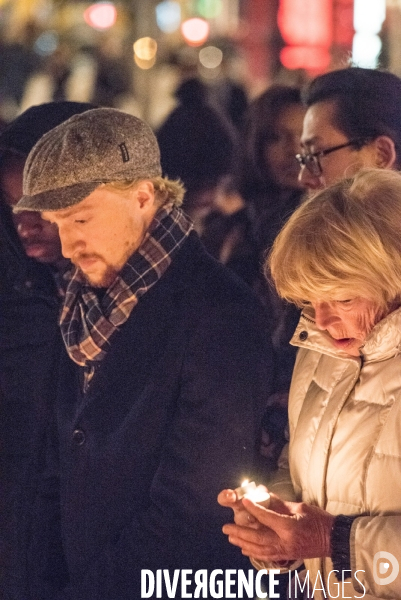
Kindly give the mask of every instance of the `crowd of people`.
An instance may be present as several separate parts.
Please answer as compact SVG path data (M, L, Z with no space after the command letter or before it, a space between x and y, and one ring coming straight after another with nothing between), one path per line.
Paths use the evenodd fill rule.
M206 86L196 79L185 80L176 91L179 104L155 133L143 120L117 109L76 102L53 102L29 108L0 131L0 577L0 590L5 600L128 600L143 597L143 573L173 573L178 569L194 572L281 570L280 597L395 599L401 597L399 526L401 517L400 460L400 419L401 201L401 80L390 72L351 67L317 76L303 88L275 84L250 102L242 118L234 123L211 102ZM237 492L244 478L266 485L271 497L268 508ZM157 584L151 597L193 597L198 580L171 596ZM291 573L308 582L303 591L291 589Z

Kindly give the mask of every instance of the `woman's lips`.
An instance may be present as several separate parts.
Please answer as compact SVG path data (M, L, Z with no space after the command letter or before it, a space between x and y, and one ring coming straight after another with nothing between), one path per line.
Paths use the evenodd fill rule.
M336 347L340 349L344 349L350 346L355 340L355 338L345 338L337 339L333 338L333 343Z

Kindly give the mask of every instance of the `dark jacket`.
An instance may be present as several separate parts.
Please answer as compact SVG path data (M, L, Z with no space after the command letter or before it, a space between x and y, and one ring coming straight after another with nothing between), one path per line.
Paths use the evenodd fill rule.
M249 569L250 564L237 548L230 545L220 530L231 517L232 512L217 505L216 497L221 488L238 486L244 477L252 477L258 432L272 377L271 352L266 314L248 288L204 251L196 235L192 232L165 274L140 300L128 320L111 341L111 349L96 372L86 395L79 394L79 370L71 361L62 363L57 417L60 448L60 483L55 488L54 467L49 466L37 507L37 530L33 534L32 570L40 570L32 589L35 600L45 597L37 591L56 563L60 567L56 538L46 539L42 532L55 531L46 519L51 515L56 518L58 500L61 508L61 535L69 577L62 592L49 598L80 600L135 600L140 597L140 569Z
M57 322L59 305L55 283L48 268L26 257L11 221L10 211L0 202L0 598L18 600L23 597L17 590L25 577L20 559L26 544L26 522L31 510L35 480L37 449L42 446L49 411L56 393L56 383L52 378L59 359L62 343Z
M27 525L31 509L36 481L38 449L42 447L48 419L56 392L56 382L53 378L63 346L57 323L58 303L53 299L33 295L28 297L16 296L5 297L0 294L0 508L0 598L26 599L14 590L19 590L25 575L20 560L27 541Z

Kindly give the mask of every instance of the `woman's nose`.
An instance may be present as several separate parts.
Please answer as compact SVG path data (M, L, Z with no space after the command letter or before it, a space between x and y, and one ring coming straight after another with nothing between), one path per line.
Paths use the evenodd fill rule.
M315 311L315 318L316 326L320 329L324 330L335 320L335 316L328 302L317 302L312 304Z

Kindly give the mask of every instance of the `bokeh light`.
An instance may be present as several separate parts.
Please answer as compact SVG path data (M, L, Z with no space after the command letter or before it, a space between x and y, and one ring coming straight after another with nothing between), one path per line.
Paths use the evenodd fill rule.
M203 44L207 39L209 35L210 27L208 22L203 19L197 18L192 18L183 22L181 26L181 32L187 44L193 46L198 46Z
M356 32L360 32L372 34L376 34L380 33L386 14L386 4L385 0L354 0L354 28Z
M304 69L321 72L325 70L329 66L331 59L331 55L327 48L307 46L285 46L280 53L280 60L284 67L291 69Z
M134 60L137 66L142 69L145 70L149 69L153 67L156 61L155 55L152 59L148 60L144 60L140 58L135 54L134 55Z
M354 63L361 67L374 69L378 66L379 58L382 47L382 42L379 36L386 14L386 4L385 0L354 0L354 22L355 34L353 39L352 52L352 58Z
M134 53L137 58L143 61L150 61L154 59L156 55L157 51L157 41L150 37L144 37L137 40L133 45Z
M92 27L96 29L103 30L107 29L111 27L115 24L117 16L117 11L113 3L109 2L98 2L88 7L84 12L84 18L87 24Z
M171 0L166 0L156 5L156 21L159 29L165 33L172 33L177 30L181 22L181 9L180 5L176 2Z
M59 44L59 39L58 35L56 31L50 30L42 33L36 40L34 44L34 48L35 52L41 56L49 56L54 53L57 48Z
M196 6L198 13L202 16L207 19L212 19L217 17L221 14L222 10L222 0L197 0Z
M221 73L221 67L219 66L213 69L204 67L201 63L200 65L199 63L198 72L202 79L207 80L216 80L220 77Z
M283 39L287 45L280 51L280 61L287 69L303 69L314 72L316 74L322 72L328 68L331 59L330 50L333 40L333 9L332 0L280 0L277 16L277 23Z
M214 46L209 46L202 48L199 52L199 60L202 65L208 69L214 69L218 67L221 63L223 59L223 52L218 48Z
M382 41L378 35L370 34L356 33L353 38L352 55L353 63L359 67L375 69L378 65L379 56L382 48Z
M279 10L277 16L277 21L280 32L286 44L296 46L315 46L330 47L333 35L332 12L332 4L331 0L280 0Z

